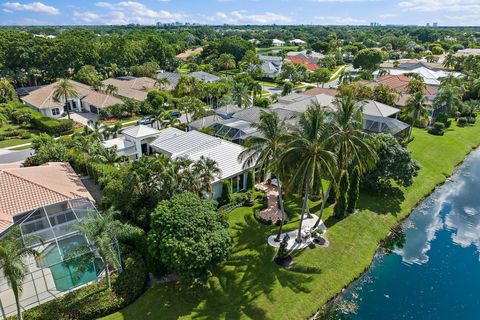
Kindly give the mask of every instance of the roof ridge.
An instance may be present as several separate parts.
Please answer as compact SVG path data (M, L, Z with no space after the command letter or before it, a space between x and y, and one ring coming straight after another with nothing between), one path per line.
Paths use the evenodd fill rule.
M66 197L71 198L71 196L62 193L47 187L33 181L27 179L11 172L7 169L2 169L0 172L3 172L17 178L42 188L46 190L50 191L62 196ZM82 196L75 193L73 194L80 197L82 197Z

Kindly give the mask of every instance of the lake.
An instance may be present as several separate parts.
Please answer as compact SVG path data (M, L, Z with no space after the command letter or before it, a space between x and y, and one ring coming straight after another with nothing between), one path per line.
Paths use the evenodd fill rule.
M480 263L479 259L480 241L480 149L476 149L466 160L446 183L437 189L417 207L390 240L390 249L377 254L370 269L334 302L332 318L359 320L384 319L446 319L480 319Z

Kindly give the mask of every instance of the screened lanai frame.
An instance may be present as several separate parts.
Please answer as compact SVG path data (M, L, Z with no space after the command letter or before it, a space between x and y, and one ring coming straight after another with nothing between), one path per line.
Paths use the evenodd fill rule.
M77 230L73 226L85 218L89 211L99 214L94 205L87 198L81 198L62 201L51 205L40 207L32 211L14 216L14 226L18 226L25 246L33 248L41 254L41 258L30 256L26 258L28 272L23 285L24 289L21 299L21 307L25 310L55 298L93 281L97 281L105 276L103 266L100 260L96 249L89 240ZM14 314L16 310L12 292L0 271L0 318ZM89 261L86 270L80 270L78 260ZM118 261L122 263L118 244L116 240L112 245L118 254ZM0 237L7 235L10 229L9 227ZM121 268L121 264L112 268L114 269Z

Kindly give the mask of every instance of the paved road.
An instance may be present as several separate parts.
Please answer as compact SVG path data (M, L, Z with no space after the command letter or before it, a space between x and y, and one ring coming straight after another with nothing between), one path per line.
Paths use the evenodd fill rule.
M33 149L28 149L17 151L13 151L2 149L0 149L1 150L0 155L0 162L1 164L12 163L22 162L26 159L34 152Z

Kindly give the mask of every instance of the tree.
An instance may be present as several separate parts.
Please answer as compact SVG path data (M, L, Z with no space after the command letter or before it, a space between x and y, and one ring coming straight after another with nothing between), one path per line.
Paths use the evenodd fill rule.
M100 257L102 261L105 274L107 281L108 289L111 289L110 272L111 267L116 268L121 268L120 260L117 240L125 240L141 232L138 228L122 223L113 217L118 213L110 209L102 214L92 211L87 212L86 217L77 224L72 227L82 233L89 241L84 246L80 246L77 250L81 252L97 253ZM90 258L91 263L91 256L84 255L86 259Z
M373 95L374 100L388 105L393 107L396 103L397 99L397 94L395 90L389 86L382 84L380 84L374 88Z
M392 180L396 182L399 186L406 187L410 186L413 182L413 178L417 175L420 168L419 164L413 159L410 152L398 142L398 140L390 134L385 134L381 133L373 136L376 153L379 159L374 168L365 174L362 178L362 187L375 191L379 191L386 188L391 185Z
M255 52L254 50L248 50L243 57L240 66L241 64L241 69L243 70L253 77L261 77L263 72L262 67L263 62L258 56Z
M329 81L331 77L331 71L326 68L322 68L315 70L311 75L311 80L313 80L313 82L317 83L317 87L321 82L323 88L325 83Z
M241 82L236 82L233 87L232 91L232 95L235 102L238 107L243 108L241 107L247 108L251 106L252 102L251 97L249 93L248 87L245 83Z
M193 164L193 170L196 175L200 180L201 188L207 192L205 193L212 194L212 189L211 185L215 178L220 178L221 174L221 170L218 165L216 161L202 155L198 161Z
M344 170L341 174L338 189L337 187L336 200L335 205L333 210L335 217L339 219L344 219L347 208L349 197L348 193L349 189L349 182L348 171Z
M204 200L191 193L177 194L169 200L162 201L156 208L152 215L151 229L148 234L149 249L153 257L157 257L162 263L178 273L185 281L204 281L210 276L213 268L217 265L225 261L229 254L231 243L231 239L228 232L228 225L217 211L212 201Z
M80 68L80 70L75 74L75 79L90 86L92 86L100 81L101 79L97 71L94 66L90 65L85 65Z
M288 62L282 64L282 70L280 76L283 80L288 79L295 84L300 82L304 80L306 75L307 70L305 66L306 65Z
M68 119L70 119L70 114L68 106L68 100L74 98L78 97L78 94L71 81L65 78L63 78L58 80L53 93L53 99L58 102L60 102L63 98L65 112L67 113Z
M406 141L409 141L415 124L421 122L428 121L429 115L429 109L427 103L426 105L426 100L422 92L417 92L410 97L409 97L407 101L405 106L402 111L404 117L410 119L411 124L408 136Z
M17 319L22 320L21 308L19 299L23 290L23 282L29 271L27 263L27 259L29 256L40 257L40 253L33 249L26 247L19 227L13 227L3 239L0 243L0 265L3 275L6 279L9 286L12 290L14 295L17 308Z
M282 148L282 140L286 132L285 122L280 120L278 114L273 112L261 111L259 122L251 124L258 130L259 135L250 136L245 141L246 150L239 155L239 160L244 162L244 168L254 166L263 172L270 172L277 178L280 210L282 214L280 226L277 236L275 240L279 242L284 223L284 207L282 185L283 177L279 165L279 161Z
M282 92L281 95L284 96L288 95L292 92L294 88L294 84L292 82L286 81L283 86Z
M235 68L236 63L235 61L235 57L231 54L223 53L225 54L221 54L217 60L217 64L220 70L229 70Z
M459 110L463 104L462 97L462 92L460 88L454 86L448 85L443 85L440 89L437 95L434 100L434 107L438 109L439 108L445 108L447 113L451 114Z
M177 105L178 109L185 113L186 119L187 124L190 123L190 120L195 120L200 118L205 115L205 106L203 102L197 98L193 97L187 97L189 96L178 99Z
M360 68L368 70L372 70L376 69L383 60L383 55L381 51L373 49L361 49L357 54L353 60L353 64L354 68Z
M359 195L360 180L361 176L359 168L355 166L350 176L350 180L348 194L348 199L346 212L349 213L353 213L355 210L357 202Z
M284 139L285 143L284 151L280 157L280 161L283 172L290 174L292 178L289 183L292 187L297 186L296 191L302 191L304 194L300 222L296 241L301 243L301 236L303 220L308 207L308 198L312 187L315 181L321 181L322 179L333 180L337 170L337 158L334 153L330 150L328 143L330 135L329 124L325 113L319 105L312 105L301 115L298 125L290 132L286 134Z
M17 100L17 96L14 88L7 79L1 79L0 77L0 103L6 103Z
M169 79L166 77L161 77L157 79L156 80L156 85L158 85L160 89L165 89L171 83Z
M426 87L424 82L422 77L422 79L411 79L407 85L406 89L408 94L412 95L416 93L417 92L425 92Z
M105 93L108 95L114 95L118 94L118 89L115 85L111 84L107 84L106 88L105 89Z
M231 202L232 201L231 190L231 185L230 180L227 179L223 181L222 186L222 191L220 199L220 204L227 204Z

